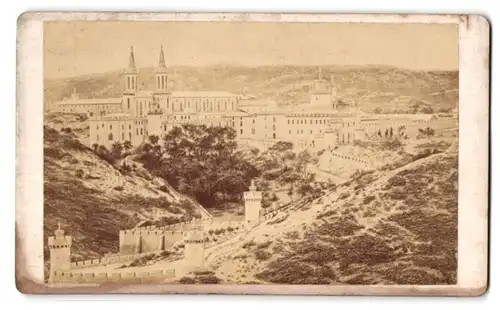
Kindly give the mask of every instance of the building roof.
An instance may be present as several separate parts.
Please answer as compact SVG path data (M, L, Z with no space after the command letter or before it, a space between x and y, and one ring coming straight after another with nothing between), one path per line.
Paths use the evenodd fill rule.
M121 104L122 102L122 98L89 98L87 99L71 99L60 102L60 104L67 105L97 104Z
M224 91L173 91L171 95L172 97L177 98L189 98L187 97L196 98L220 98L235 97L239 96L236 94Z

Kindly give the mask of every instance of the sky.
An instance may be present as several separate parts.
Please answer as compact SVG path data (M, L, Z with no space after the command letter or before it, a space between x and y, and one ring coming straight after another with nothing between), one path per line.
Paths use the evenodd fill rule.
M370 24L348 23L292 23L248 22L182 22L90 21L59 21L44 23L44 78L60 78L119 70L127 67L130 47L134 47L136 67L152 67L157 66L161 44L164 49L167 66L187 65L202 66L222 64L250 66L269 65L387 65L414 70L458 70L458 27L454 24Z

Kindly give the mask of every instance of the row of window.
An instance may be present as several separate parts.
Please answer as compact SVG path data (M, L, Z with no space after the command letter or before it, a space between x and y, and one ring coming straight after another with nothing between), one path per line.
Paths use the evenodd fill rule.
M298 120L290 119L286 122L289 124L307 124L307 120L301 119L303 120ZM319 124L327 124L327 120L325 119L316 119L314 123L312 119L311 119L309 123L310 124L314 124L312 123Z

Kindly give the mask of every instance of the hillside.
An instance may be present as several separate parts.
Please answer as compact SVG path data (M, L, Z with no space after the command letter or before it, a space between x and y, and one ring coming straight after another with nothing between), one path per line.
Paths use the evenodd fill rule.
M320 198L313 201L304 199L296 201L290 211L264 223L238 239L229 241L207 251L207 264L215 270L215 275L224 282L235 283L336 284L451 284L456 282L457 200L458 164L456 154L440 153L386 169L359 173L350 180Z
M328 79L332 74L338 90L339 99L345 102L358 101L362 110L371 111L378 107L382 109L404 109L431 106L437 110L441 108L456 108L458 100L458 72L429 72L415 71L383 66L344 67L340 66L322 66L323 78ZM310 87L319 73L317 67L285 66L249 67L225 66L212 66L208 67L169 67L169 88L173 90L222 90L276 100L280 104L295 104L307 101ZM56 102L72 94L74 88L82 98L116 97L120 96L123 88L123 71L97 75L45 81L44 90L45 103ZM154 89L154 68L144 68L139 71L139 82L142 89Z
M161 219L171 223L189 220L194 217L202 217L204 210L196 203L175 191L169 184L158 178L153 177L137 163L129 162L131 169L127 171L119 170L98 156L89 148L83 145L74 131L65 132L44 126L44 227L45 239L52 235L59 220L63 229L74 238L72 249L72 260L96 258L108 253L118 251L118 233L120 229L130 228L145 220ZM44 256L48 258L48 251L46 247Z

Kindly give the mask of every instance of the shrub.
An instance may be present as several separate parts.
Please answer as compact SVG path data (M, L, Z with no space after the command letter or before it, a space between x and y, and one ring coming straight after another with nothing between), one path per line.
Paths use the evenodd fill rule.
M345 193L340 194L338 198L340 200L348 198L350 195L348 192L343 192Z
M366 196L363 200L363 204L368 204L374 200L375 200L376 197L372 195L368 196Z
M169 191L167 187L168 186L163 185L159 187L159 190L164 192L169 193Z
M82 169L78 169L77 171L76 169L75 175L76 177L82 179L84 176L84 171Z
M198 281L203 284L216 284L220 283L220 279L218 278L214 275L203 275L198 278Z
M254 254L257 260L261 260L260 261L269 259L272 255L269 251L264 250L260 249L262 250L257 250Z
M190 277L185 276L183 277L178 281L182 284L195 284L195 280L194 279Z
M124 189L124 187L122 186L117 186L113 188L114 190L119 191L123 191Z
M257 245L256 248L257 249L266 249L271 245L272 241L268 241Z
M247 242L242 245L242 248L247 249L255 245L256 245L255 241L252 240L252 241Z

